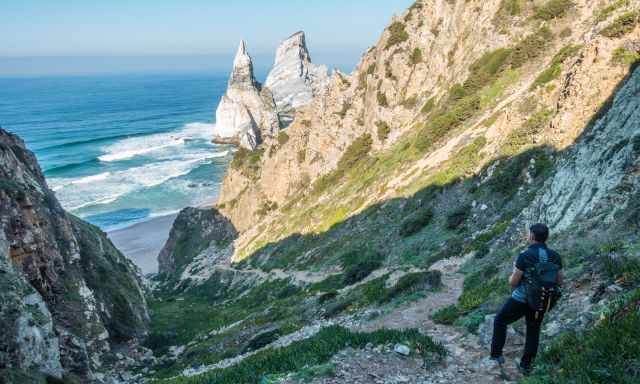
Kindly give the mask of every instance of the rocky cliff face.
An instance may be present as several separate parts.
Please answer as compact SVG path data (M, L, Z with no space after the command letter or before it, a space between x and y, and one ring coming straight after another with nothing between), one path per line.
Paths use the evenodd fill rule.
M237 236L236 230L227 218L222 215L214 208L209 209L187 208L180 212L171 230L169 237L158 258L160 274L175 277L179 280L193 282L206 280L210 276L212 268L216 265L228 265L233 251L233 241Z
M99 229L69 215L63 210L48 186L33 154L27 150L20 139L0 129L0 245L1 265L0 280L5 289L1 289L3 336L0 342L0 369L40 371L55 376L74 375L87 382L104 380L104 357L110 353L112 345L144 337L148 318L145 301L138 270L111 243Z
M304 32L298 32L281 43L277 50L274 66L267 78L265 86L270 89L274 97L280 119L284 126L288 126L293 120L296 109L309 104L313 98L323 93L329 81L328 70L325 66L317 66L312 63L307 46Z
M609 37L599 32L633 5L608 11L606 6L580 1L547 6L546 1L511 9L501 0L483 2L482 7L473 7L463 2L433 1L417 2L403 15L394 19L374 47L365 53L356 70L350 75L335 73L326 93L315 98L309 106L298 111L294 122L287 131L287 141L280 143L269 143L248 162L236 161L227 173L219 201L222 210L241 232L235 252L242 252L249 243L264 244L266 233L287 233L291 217L276 210L264 214L266 207L295 205L299 211L304 203L326 205L322 198L307 200L319 182L332 182L344 189L344 178L332 177L345 172L339 161L357 139L368 139L375 158L390 158L395 150L398 163L391 173L370 176L366 192L349 193L344 198L359 196L352 204L362 209L373 202L400 195L407 189L416 189L429 173L441 167L460 146L479 135L487 139L485 162L503 156L508 139L530 118L545 120L535 141L561 149L572 143L627 73L626 66L612 63L615 51L637 39L637 32L631 29L622 36ZM308 231L326 222L319 217L302 231ZM497 73L483 73L491 60L495 60ZM323 191L328 201L336 191L329 188ZM477 93L473 81L486 89Z
M226 93L222 98L216 112L216 125L214 135L214 141L220 143L234 143L248 149L253 149L264 140L277 134L280 126L273 97L270 92L262 87L255 79L252 60L247 51L245 42L241 41L235 58Z

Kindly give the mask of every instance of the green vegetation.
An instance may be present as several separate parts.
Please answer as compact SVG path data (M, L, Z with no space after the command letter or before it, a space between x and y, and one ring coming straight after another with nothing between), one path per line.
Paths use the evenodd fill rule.
M286 144L289 140L289 137L287 133L283 130L281 130L278 134L277 138L278 144L282 146L282 145Z
M432 97L425 103L421 109L421 113L426 114L430 113L434 108L435 106L435 98Z
M343 274L343 286L347 286L358 282L364 279L374 271L382 266L383 256L377 252L369 249L358 248L349 251L341 256L341 263L344 271Z
M263 217L267 215L269 213L278 209L278 204L274 202L267 200L262 205L256 212L258 216Z
M414 66L422 62L423 60L423 54L421 49L416 47L411 53L410 57L409 58L409 64Z
M612 4L601 9L596 13L595 22L598 23L606 20L618 9L629 5L629 0L617 0Z
M390 126L386 122L382 121L377 121L375 124L377 128L377 132L378 140L382 142L386 141L388 137L391 130Z
M640 61L640 53L631 51L623 47L620 47L613 51L612 58L611 60L614 64L630 66Z
M547 21L551 20L565 16L568 11L575 6L574 2L570 0L550 0L540 7L535 10L534 18Z
M344 153L338 163L338 169L346 170L355 166L355 164L367 156L371 149L373 142L370 134L364 134L355 140L354 140Z
M637 25L640 21L640 11L636 10L636 11L627 12L616 19L610 24L606 27L600 31L600 34L606 37L613 38L618 38L623 36L632 31Z
M537 88L542 86L558 78L562 71L562 64L568 59L576 55L583 46L577 45L567 45L558 52L552 60L551 65L537 77L533 84L532 88Z
M385 94L382 90L378 90L377 95L376 94L378 105L380 105L382 107L388 107L388 102L387 98Z
M420 209L412 214L403 221L400 228L399 233L401 237L408 237L413 235L419 232L423 228L428 225L433 217L433 212L430 207L426 207Z
M417 104L417 95L414 95L410 97L405 99L401 104L404 108L409 109L414 109Z
M424 291L428 289L439 289L442 285L440 271L426 271L424 272L420 272L410 273L403 276L393 286L386 290L381 301L388 302L397 297L411 293Z
M640 343L637 336L638 329L640 325L640 290L628 294L620 303L615 304L602 320L597 322L593 329L583 332L568 332L556 339L537 361L537 366L531 376L523 380L523 384L543 384L550 383L559 384L582 383L636 383L640 381L640 366L637 358L640 354Z
M433 321L439 324L452 325L459 318L460 314L458 309L456 305L450 305L445 307L444 307L435 312L432 316Z
M522 11L522 7L521 0L502 0L500 7L499 12L502 13L506 14L510 16L516 16L520 15Z
M513 68L518 68L532 60L537 58L542 55L552 42L554 36L550 29L543 27L533 34L528 36L514 47L510 59L510 63Z
M252 151L247 149L243 147L239 147L234 156L231 163L231 166L233 169L241 171L244 175L250 178L255 178L260 170L261 164L260 160L264 152L264 148L259 148Z
M502 146L502 153L507 156L511 156L520 152L529 145L535 143L535 139L547 125L553 116L553 112L546 109L541 109L528 118L522 126L512 131L507 137Z
M447 217L447 229L454 230L459 228L463 225L470 213L471 207L467 206L461 206L450 213Z
M404 23L396 21L388 28L389 32L389 37L386 44L385 49L388 49L394 46L402 43L409 39L409 35L406 31Z
M372 333L365 333L353 332L339 326L332 326L323 329L315 335L307 339L297 341L285 347L277 349L267 349L245 359L239 363L227 368L214 370L199 376L179 378L163 381L167 383L186 384L201 384L214 382L218 384L259 383L267 374L277 374L300 371L306 367L319 365L327 363L333 355L347 347L356 348L363 348L369 343L376 345L391 343L405 343L421 355L425 363L440 361L446 354L446 349L428 337L415 330L396 331L383 329Z

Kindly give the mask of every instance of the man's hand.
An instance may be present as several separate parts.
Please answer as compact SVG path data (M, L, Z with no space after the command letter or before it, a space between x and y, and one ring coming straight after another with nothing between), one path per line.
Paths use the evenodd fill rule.
M514 268L512 274L509 281L512 288L512 289L516 289L518 286L523 276L523 271L515 267Z

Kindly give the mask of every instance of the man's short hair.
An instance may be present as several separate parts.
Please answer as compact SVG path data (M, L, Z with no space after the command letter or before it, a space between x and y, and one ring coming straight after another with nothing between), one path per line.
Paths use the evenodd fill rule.
M530 227L530 231L533 235L534 240L535 240L542 243L546 242L549 236L549 229L546 224L538 223L536 224L535 224Z

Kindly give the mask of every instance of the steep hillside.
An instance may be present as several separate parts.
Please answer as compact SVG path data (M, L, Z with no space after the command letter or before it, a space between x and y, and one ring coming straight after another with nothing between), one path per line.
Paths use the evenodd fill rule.
M166 340L175 348L157 342L151 347L165 356L153 376L175 382L293 382L315 376L314 382L377 382L367 372L395 382L493 382L521 378L511 371L498 375L482 367L491 317L509 292L507 281L515 255L524 244L527 225L537 221L547 222L553 231L552 245L565 256L569 286L561 307L547 317L543 341L553 348L540 360L549 365L530 380L541 383L556 369L572 362L563 359L563 344L553 344L557 335L583 335L593 341L585 350L564 353L592 381L606 368L607 359L621 368L638 347L621 343L621 351L631 354L593 359L593 367L585 356L598 349L619 316L626 326L610 333L617 341L629 336L638 316L625 315L637 307L634 294L640 284L640 1L420 0L394 20L351 75L335 72L327 91L296 112L294 122L277 139L250 151L238 151L224 181L217 209L228 219L238 237L223 250L232 260L206 257L217 252L190 254L186 268L209 278L187 281L187 276L158 276L158 299L152 303L152 340ZM345 338L372 339L370 346L337 344L322 330L338 325ZM619 372L620 382L632 382L640 377L637 370ZM400 359L393 351L398 343L409 347L410 358ZM182 258L172 247L165 248L164 258ZM390 365L410 381L376 367ZM393 329L417 329L417 334L395 334ZM373 336L375 332L392 332L386 341ZM198 233L189 233L184 241L197 241ZM598 318L609 319L589 333ZM559 371L565 384L573 379Z
M120 253L99 229L68 214L63 210L48 186L33 154L27 150L20 139L0 129L0 285L0 323L3 331L0 340L0 375L10 383L40 382L38 376L44 374L59 378L65 377L66 382L111 382L113 375L105 375L115 360L113 348L143 338L146 333L148 317L144 293L137 268Z

